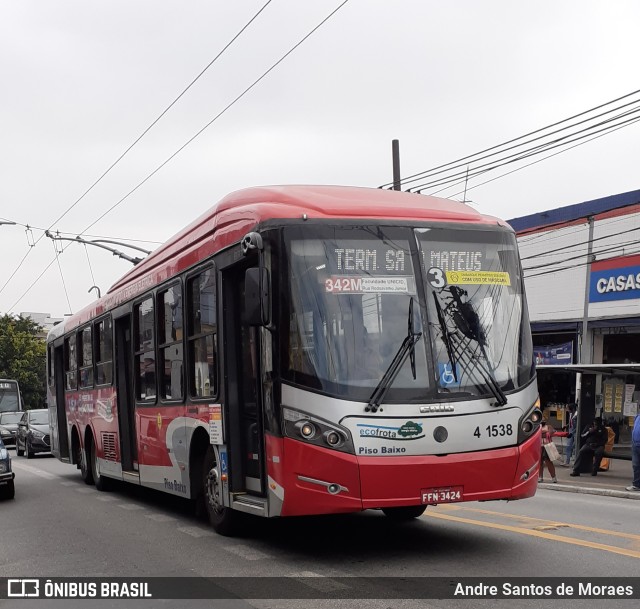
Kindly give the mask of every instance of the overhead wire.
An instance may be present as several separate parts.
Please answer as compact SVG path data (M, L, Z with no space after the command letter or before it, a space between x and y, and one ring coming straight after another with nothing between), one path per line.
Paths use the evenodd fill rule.
M515 142L547 130L600 109L612 104L640 93L639 89L584 111L543 127L514 138L472 154L421 172L416 173L401 179L401 184L407 181L424 175L431 171L438 170L458 163L462 163L482 154L501 148ZM386 188L394 185L394 182L389 182L380 186L379 188Z
M221 111L190 138L129 192L113 205L80 233L81 235L97 223L126 200L166 165L189 145L239 101L259 83L325 23L346 4L350 0L343 0L343 2L318 24L249 86L245 89Z
M272 1L268 0L223 48L205 67L161 113L126 149L74 203L70 206L55 220L50 225L46 230L50 230L55 224L63 218L91 192L131 150L158 122L185 94L238 38L247 29ZM0 289L0 295L11 280L22 266L31 251L31 247L10 277ZM35 241L34 246L42 239L46 233L45 232Z
M508 147L498 152L480 157L474 160L474 163L490 158L521 147L532 142L551 137L552 135L563 132L585 123L594 121L596 119L633 104L638 104L638 100L626 104L568 126L524 142L515 146ZM542 143L528 150L535 151L544 149L548 145L589 130L607 123L640 111L640 105L634 108L626 111L583 129L548 142ZM471 162L464 164L455 165L446 170L428 172L424 175L420 177L405 181L405 185L425 178L443 173L447 173L454 169L466 166L467 170ZM502 158L504 159L515 157L527 151L522 151ZM410 187L407 191L414 191L424 187L424 185ZM499 161L495 161L474 167L476 169L490 165ZM465 175L465 171L462 171L450 177Z
M509 155L488 163L478 166L471 171L461 172L412 187L409 191L419 193L428 187L434 188L454 182L458 184L466 182L468 179L528 158L590 137L601 132L615 131L619 128L632 124L640 119L634 115L640 113L640 105L634 110L612 118L597 124L559 138L533 148ZM607 124L621 118L630 117L615 124ZM601 127L605 125L602 129L595 130L596 127Z
M231 102L202 128L197 132L179 148L129 192L83 230L80 235L84 234L88 230L127 199L153 176L191 143L228 110L239 101L311 36L340 10L344 6L350 1L344 0L288 51ZM12 310L33 287L56 260L53 260L31 284L12 306ZM70 245L63 247L63 251Z
M630 123L605 132L595 136L585 141L579 143L537 160L495 177L475 185L467 187L465 191L469 191L504 177L531 166L580 146L609 134L620 129L640 121L640 118L634 120ZM460 195L464 191L460 191L448 196L453 197ZM449 189L445 188L435 193L429 193L432 195Z

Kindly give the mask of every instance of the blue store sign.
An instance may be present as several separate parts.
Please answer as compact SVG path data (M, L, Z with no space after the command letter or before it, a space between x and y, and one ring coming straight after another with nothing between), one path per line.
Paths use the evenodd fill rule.
M640 266L629 266L625 267L599 270L592 270L590 283L589 302L599 302L632 299L636 299L640 298Z
M534 346L534 354L536 365L564 365L573 363L573 341L557 345Z

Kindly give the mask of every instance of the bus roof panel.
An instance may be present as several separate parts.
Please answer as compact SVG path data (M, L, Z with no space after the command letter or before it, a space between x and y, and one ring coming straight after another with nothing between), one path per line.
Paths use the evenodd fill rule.
M240 190L230 194L155 250L114 284L106 295L56 327L49 337L50 340L116 306L216 252L236 242L262 222L273 219L297 219L305 215L310 219L357 219L379 221L407 220L499 225L511 230L504 221L482 214L466 204L452 200L406 192L358 187L293 185L256 187Z

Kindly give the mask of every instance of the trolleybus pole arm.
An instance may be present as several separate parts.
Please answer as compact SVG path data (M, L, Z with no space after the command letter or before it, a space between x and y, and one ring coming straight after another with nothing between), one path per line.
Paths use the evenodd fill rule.
M45 231L46 236L55 241L56 240L62 241L62 240L92 245L96 246L111 252L115 256L125 259L135 265L141 262L142 258L136 257L132 257L120 251L102 244L96 241L84 240L78 236L74 238L70 238L52 235L49 231ZM130 246L127 244L121 243L126 247L131 247L135 249L142 249L135 246Z

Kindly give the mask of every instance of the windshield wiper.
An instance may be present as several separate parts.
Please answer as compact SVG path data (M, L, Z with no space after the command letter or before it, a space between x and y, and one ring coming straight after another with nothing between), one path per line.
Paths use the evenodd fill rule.
M484 346L486 338L478 316L470 303L463 303L461 299L461 290L456 286L452 286L450 291L455 304L451 316L459 332L467 339L466 341L456 333L449 332L444 317L448 307L443 310L434 292L434 298L443 341L451 364L455 381L458 382L456 366L457 360L463 361L467 367L481 379L496 400L494 406L503 406L507 404L507 398L496 379ZM484 360L488 363L487 367L476 357L476 351L470 352L468 347L471 340L476 342Z
M414 380L416 379L415 360L415 346L422 336L422 332L415 333L413 330L413 296L409 303L408 324L408 332L398 350L374 391L365 409L366 412L377 412L383 400L405 361L408 355L411 355L411 368Z

